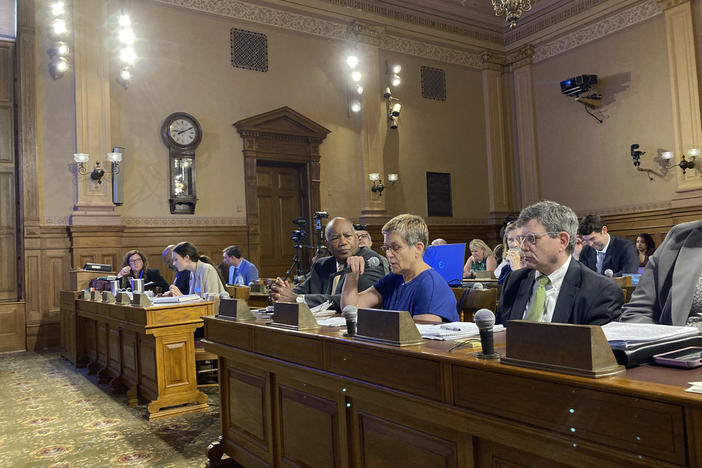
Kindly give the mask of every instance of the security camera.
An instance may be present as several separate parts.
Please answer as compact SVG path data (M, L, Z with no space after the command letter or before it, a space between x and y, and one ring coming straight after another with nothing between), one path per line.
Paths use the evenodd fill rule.
M400 103L395 103L393 106L391 114L393 117L397 117L400 115L401 107L402 107Z
M393 129L397 129L398 127L398 119L395 117L391 116L389 117L390 123L390 128Z
M635 166L640 166L640 157L646 153L642 151L638 151L639 145L640 144L632 144L631 147L631 155Z
M383 94L383 98L385 99L389 99L393 96L392 95L390 87L386 87Z

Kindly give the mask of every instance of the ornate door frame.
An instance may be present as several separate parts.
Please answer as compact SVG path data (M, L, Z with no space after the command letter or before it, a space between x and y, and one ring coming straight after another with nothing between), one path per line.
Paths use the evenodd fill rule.
M246 209L248 233L248 256L255 264L259 264L261 251L260 238L260 219L257 188L257 168L259 160L274 163L302 165L304 167L303 182L303 197L306 201L305 211L309 228L313 226L311 217L314 212L320 210L320 155L319 146L331 131L290 108L286 106L241 120L233 124L243 139Z

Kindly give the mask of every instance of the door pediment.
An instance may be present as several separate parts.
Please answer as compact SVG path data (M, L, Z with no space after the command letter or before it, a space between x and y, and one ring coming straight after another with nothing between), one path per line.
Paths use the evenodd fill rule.
M246 136L256 134L261 135L282 136L280 135L291 136L306 137L321 142L331 131L301 114L286 106L242 120L233 124L242 136Z

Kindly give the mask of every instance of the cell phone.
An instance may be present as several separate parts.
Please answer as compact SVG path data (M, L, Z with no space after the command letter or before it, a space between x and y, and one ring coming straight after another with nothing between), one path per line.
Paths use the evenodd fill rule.
M702 366L702 347L694 346L652 356L656 364L667 366L687 368L693 368Z

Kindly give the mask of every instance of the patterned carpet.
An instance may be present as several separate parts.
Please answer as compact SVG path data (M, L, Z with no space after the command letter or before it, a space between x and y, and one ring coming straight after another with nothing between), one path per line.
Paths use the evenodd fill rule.
M127 407L125 395L112 395L107 386L98 385L96 376L87 374L87 369L77 369L57 353L26 353L0 355L0 467L102 467L113 466L202 467L207 462L206 447L219 436L219 397L217 387L202 390L208 393L210 409L206 412L190 414L148 421L146 405Z

